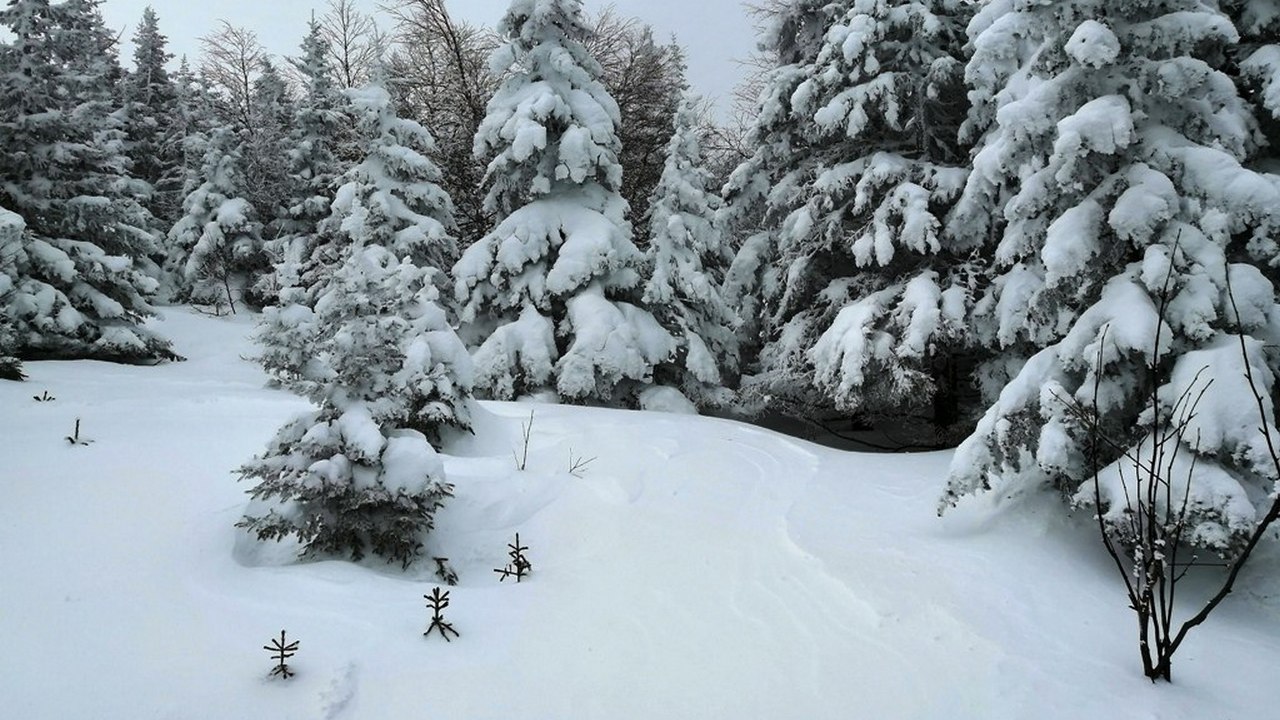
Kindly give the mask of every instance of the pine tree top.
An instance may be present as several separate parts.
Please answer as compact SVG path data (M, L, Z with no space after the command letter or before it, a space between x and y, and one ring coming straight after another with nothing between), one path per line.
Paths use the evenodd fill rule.
M613 193L621 188L622 170L617 158L621 147L617 132L620 121L618 106L600 80L602 70L583 44L590 33L583 21L580 0L514 0L498 27L506 41L491 58L491 70L506 79L488 104L488 112L477 133L474 147L477 157L493 157L484 179L490 186L485 207L501 219L531 199L552 193L554 187L598 184Z

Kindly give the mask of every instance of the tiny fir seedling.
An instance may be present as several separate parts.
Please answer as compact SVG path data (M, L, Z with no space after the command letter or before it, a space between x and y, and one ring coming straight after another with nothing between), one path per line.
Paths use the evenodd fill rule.
M286 642L286 630L282 630L279 639L273 638L268 645L264 645L263 649L272 653L272 657L277 663L269 673L269 677L280 676L285 679L290 679L295 673L288 666L285 661L290 658L296 653L299 646L299 641Z
M518 583L531 571L532 565L524 554L529 548L520 544L519 534L517 532L514 542L508 545L510 562L503 568L493 570L500 575L500 582L513 575Z
M56 397L49 394L47 390L38 395L33 396L33 399L37 402L50 402L56 400Z
M72 434L64 438L70 444L74 446L77 445L86 446L90 444L91 440L80 438L80 419L76 418L74 429Z
M433 560L436 565L436 576L443 582L450 586L456 585L458 581L458 577L456 571L448 564L448 558L442 557L434 557Z
M437 631L447 641L451 643L450 632L457 638L460 634L453 628L452 624L443 619L443 610L449 606L449 592L442 591L436 586L431 594L422 596L427 600L427 607L432 610L432 618L429 626L424 633L424 637L429 636L433 631Z

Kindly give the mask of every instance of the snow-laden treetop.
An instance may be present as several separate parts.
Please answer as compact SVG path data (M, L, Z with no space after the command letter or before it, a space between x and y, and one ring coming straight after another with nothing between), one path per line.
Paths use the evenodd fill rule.
M485 178L491 185L484 207L502 218L535 197L550 194L557 184L583 185L596 182L612 193L621 187L622 168L618 161L620 146L616 129L621 121L617 105L599 79L602 70L583 45L591 33L583 22L581 0L514 0L497 28L506 41L491 58L491 71L507 78L488 105L488 113L477 133L474 150L478 157L492 157Z

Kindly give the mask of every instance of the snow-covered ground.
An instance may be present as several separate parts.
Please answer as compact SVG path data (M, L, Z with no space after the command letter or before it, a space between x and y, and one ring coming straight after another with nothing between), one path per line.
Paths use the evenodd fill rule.
M447 555L462 577L446 615L462 635L451 643L422 635L429 618L422 596L434 586L429 564L409 573L345 562L292 563L289 546L260 546L233 528L248 499L233 475L304 402L264 385L264 375L248 359L252 318L214 319L171 308L159 328L189 361L147 368L89 362L29 363L30 382L0 385L0 718L37 719L463 718L869 718L1260 718L1273 716L1280 698L1280 602L1274 551L1253 567L1240 592L1189 639L1175 661L1173 685L1153 685L1141 678L1133 624L1119 583L1087 525L1064 519L1052 498L1029 497L995 511L978 500L940 520L934 511L950 454L894 456L842 453L734 422L688 416L485 402L477 436L457 443L447 466L458 495L441 513L430 555ZM271 661L261 647L283 628L301 643L292 680L267 679ZM497 581L507 544L516 531L530 548L534 574L520 585ZM531 406L535 411L527 471L515 471L512 456ZM577 478L567 472L571 455L597 458ZM77 417L88 446L66 443ZM31 398L45 389L58 399L43 404Z

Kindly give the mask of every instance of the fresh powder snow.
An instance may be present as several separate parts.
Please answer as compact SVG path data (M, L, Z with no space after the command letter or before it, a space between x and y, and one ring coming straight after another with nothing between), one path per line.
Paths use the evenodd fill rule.
M1262 717L1275 700L1272 670L1280 661L1280 632L1274 622L1278 556L1257 557L1230 600L1180 649L1176 684L1155 686L1143 679L1123 593L1090 525L1065 519L1052 497L1033 496L997 511L979 498L938 520L933 507L952 454L872 455L831 450L732 421L673 414L489 402L475 409L475 435L458 435L441 458L456 495L438 514L426 553L447 558L460 575L445 616L461 634L450 643L422 636L430 617L422 596L439 585L429 561L405 573L374 561L295 562L292 544L262 544L234 527L248 500L232 471L307 403L292 394L265 387L266 375L252 360L251 318L214 319L176 307L147 327L168 337L188 362L130 368L89 361L27 363L28 383L0 383L0 453L7 461L0 489L0 565L6 597L0 620L0 693L6 717L38 720L197 717L206 720L349 718L833 718L1223 718ZM300 643L289 682L267 678L272 663L262 646L283 629ZM494 575L517 531L535 569L518 585ZM516 472L512 458L533 410L528 470ZM576 477L568 473L570 457L596 458ZM64 441L78 417L87 447ZM406 462L431 462L405 448ZM33 402L42 389L58 400Z

